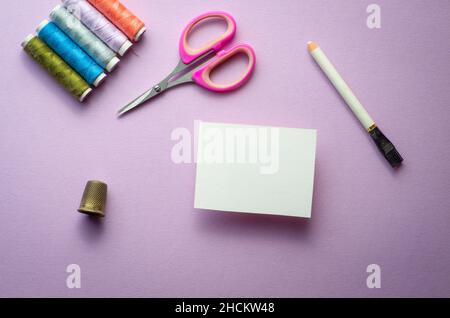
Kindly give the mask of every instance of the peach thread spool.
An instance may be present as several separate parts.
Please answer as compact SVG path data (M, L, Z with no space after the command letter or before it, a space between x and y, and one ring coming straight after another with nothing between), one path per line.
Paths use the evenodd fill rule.
M140 40L146 29L144 22L141 20L124 6L120 1L116 0L87 0L102 13L114 24L131 40L136 42Z

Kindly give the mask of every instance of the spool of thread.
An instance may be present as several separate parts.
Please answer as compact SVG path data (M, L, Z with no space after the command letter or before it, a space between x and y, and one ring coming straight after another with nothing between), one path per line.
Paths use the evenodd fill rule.
M116 56L115 53L98 38L74 16L68 12L63 6L56 6L50 14L50 19L80 47L95 60L98 64L109 72L113 71L120 61Z
M76 17L99 38L114 51L122 56L131 48L132 44L122 32L117 28L104 16L85 0L63 0L63 4L66 9Z
M101 12L124 33L131 40L135 41L139 41L146 30L144 22L142 21L135 15L124 6L120 1L116 0L87 0Z
M85 99L92 91L87 82L60 57L37 36L30 35L25 38L22 46L27 53L38 63L53 77L69 92L82 103Z
M39 37L68 64L76 71L91 85L97 86L102 83L106 76L101 67L75 43L60 29L58 28L56 24L45 19L38 27L36 31Z

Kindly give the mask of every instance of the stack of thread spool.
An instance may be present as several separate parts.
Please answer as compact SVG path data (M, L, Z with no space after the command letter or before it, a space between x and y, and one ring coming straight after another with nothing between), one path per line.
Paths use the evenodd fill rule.
M112 72L121 60L116 56L124 56L134 43L139 41L146 30L144 23L117 0L62 0L62 4L54 8L50 14L50 20L45 20L39 24L36 31L37 35L28 35L22 44L23 49L69 92L82 103L92 91L92 87L97 87L104 81L108 73Z

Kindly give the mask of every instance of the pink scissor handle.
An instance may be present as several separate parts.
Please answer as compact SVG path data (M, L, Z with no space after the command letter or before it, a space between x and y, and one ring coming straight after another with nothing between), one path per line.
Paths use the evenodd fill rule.
M199 16L191 21L184 30L181 37L179 46L180 50L180 55L181 59L185 64L189 64L207 52L212 50L216 52L220 51L224 46L230 42L236 33L236 23L233 17L229 14L225 12L217 11L208 12ZM218 38L206 44L202 47L197 49L191 48L188 43L188 38L193 28L201 22L211 18L215 18L224 19L227 24L227 31Z
M217 53L217 56L194 72L192 78L197 84L211 91L218 92L228 92L237 89L248 81L255 67L256 61L256 56L252 47L246 44L239 44L228 50L224 50ZM212 81L210 76L212 71L217 67L236 55L241 53L247 55L249 62L245 71L241 77L235 82L225 85L216 84Z

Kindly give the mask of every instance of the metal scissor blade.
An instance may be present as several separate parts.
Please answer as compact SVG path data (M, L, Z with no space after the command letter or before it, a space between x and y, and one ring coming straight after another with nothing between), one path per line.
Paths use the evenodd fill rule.
M193 70L194 70L200 66L196 64L199 64L212 54L215 52L211 50L198 58L191 64L185 64L181 59L175 69L161 82L137 98L129 104L118 111L118 116L120 117L132 110L136 108L146 102L150 99L160 94L169 89L182 84L189 83L193 82L192 75ZM194 69L190 71L188 70L194 66Z
M118 111L117 115L120 117L132 110L140 106L150 99L162 92L157 90L156 87L160 87L157 85L143 94L127 105Z

